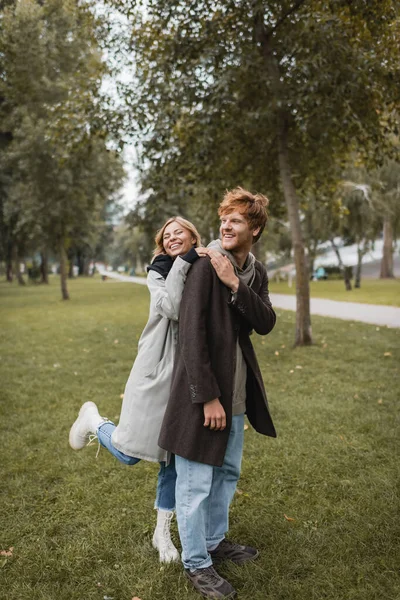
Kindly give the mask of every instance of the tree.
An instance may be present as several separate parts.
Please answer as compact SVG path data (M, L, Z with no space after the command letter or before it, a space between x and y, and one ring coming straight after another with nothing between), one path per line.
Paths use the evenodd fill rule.
M377 172L376 182L375 186L382 212L383 224L383 253L380 271L380 278L394 278L393 263L394 241L399 230L400 218L400 163L392 160L387 160Z
M362 147L369 158L386 151L385 134L394 127L393 111L399 74L399 48L395 24L400 9L395 1L352 2L232 0L228 2L147 0L144 11L115 0L114 4L130 17L133 25L132 44L138 85L127 97L140 134L146 163L151 165L144 179L147 189L152 189L167 202L188 196L193 189L204 189L203 201L213 212L224 188L239 184L266 193L280 202L283 193L290 225L296 268L297 307L295 344L312 344L308 275L300 216L299 191L306 189L308 178L323 175L337 160L340 164L355 145Z
M110 123L115 117L102 96L101 83L107 68L101 58L99 40L103 32L89 5L78 4L73 0L51 0L41 5L31 0L22 0L16 6L5 9L1 23L0 39L4 76L0 84L0 96L4 98L1 107L1 130L11 131L12 139L4 153L4 161L10 174L3 212L8 223L15 221L15 235L22 234L44 252L51 247L59 254L62 297L68 300L66 241L79 229L82 238L87 235L106 202L118 191L124 176L119 152L110 148Z

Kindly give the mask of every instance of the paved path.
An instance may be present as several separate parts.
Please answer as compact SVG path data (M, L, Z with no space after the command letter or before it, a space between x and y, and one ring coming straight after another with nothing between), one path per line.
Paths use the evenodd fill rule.
M359 321L372 324L386 326L394 328L400 328L400 308L388 306L347 302L316 298L311 298L310 308L312 314L354 321ZM290 310L296 310L296 296L280 294L270 294L271 300L274 307Z
M400 308L388 306L336 301L325 299L315 298L311 298L311 314L325 316L353 321L359 321L367 323L395 328L400 328ZM296 297L292 295L278 294L270 294L273 306L282 309L296 311ZM100 272L101 275L106 275L111 278L124 282L131 282L146 285L146 278L142 277L127 276L112 272Z

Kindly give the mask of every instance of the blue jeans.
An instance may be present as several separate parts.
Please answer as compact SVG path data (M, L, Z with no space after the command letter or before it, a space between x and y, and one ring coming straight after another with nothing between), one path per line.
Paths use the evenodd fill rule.
M164 462L160 462L160 469L158 474L157 491L156 493L155 508L163 510L175 510L175 495L176 475L174 455L172 455L168 466ZM97 430L97 436L100 444L107 449L115 457L124 464L129 465L136 465L141 459L124 454L113 446L111 438L113 432L116 427L112 422L108 421L100 425Z
M175 461L177 475L176 490L176 507L178 526L182 549L182 560L185 568L193 570L210 566L213 562L208 551L213 549L224 539L229 527L229 507L235 492L240 473L243 447L244 431L244 414L233 417L229 438L223 465L218 467L192 461L176 456Z

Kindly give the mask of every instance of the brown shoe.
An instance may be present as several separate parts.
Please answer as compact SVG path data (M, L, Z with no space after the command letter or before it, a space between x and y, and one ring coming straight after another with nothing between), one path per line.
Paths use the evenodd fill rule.
M201 569L197 569L191 572L189 569L185 569L185 574L192 583L196 590L202 595L207 598L214 599L232 599L236 597L236 592L229 582L222 578L215 570L212 566Z
M215 549L209 552L214 564L225 560L229 560L239 565L246 563L246 562L255 560L259 555L259 551L255 548L249 546L241 545L231 541L224 539L220 543Z

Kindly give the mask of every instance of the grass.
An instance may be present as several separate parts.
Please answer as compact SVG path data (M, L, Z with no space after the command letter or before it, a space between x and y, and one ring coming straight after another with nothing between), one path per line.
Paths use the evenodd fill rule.
M373 279L365 279L361 281L361 288L357 289L354 288L350 291L346 291L343 280L310 281L310 292L312 297L321 298L327 298L333 300L364 303L393 306L400 306L400 279L385 280ZM270 286L270 292L284 294L296 294L295 281L290 289L287 282L276 282L271 277Z
M0 556L0 597L9 600L130 600L135 596L145 600L194 600L200 597L190 589L179 565L160 566L150 541L155 519L153 508L157 466L144 462L131 468L120 464L102 448L96 460L96 445L75 453L68 447L68 431L83 400L95 400L108 417L118 419L123 388L137 350L137 342L148 315L148 293L145 287L91 279L70 282L71 302L60 302L58 285L19 287L0 284L0 372L1 390L0 421L2 445L1 457L0 550L14 549L11 556ZM294 313L278 311L278 324L272 335L262 338L253 335L279 437L275 440L259 436L250 427L245 433L245 452L239 489L231 508L231 537L259 547L262 555L255 563L241 568L227 565L220 570L236 587L240 600L393 600L400 598L399 557L398 423L400 331L331 319L313 317L315 346L293 350Z

